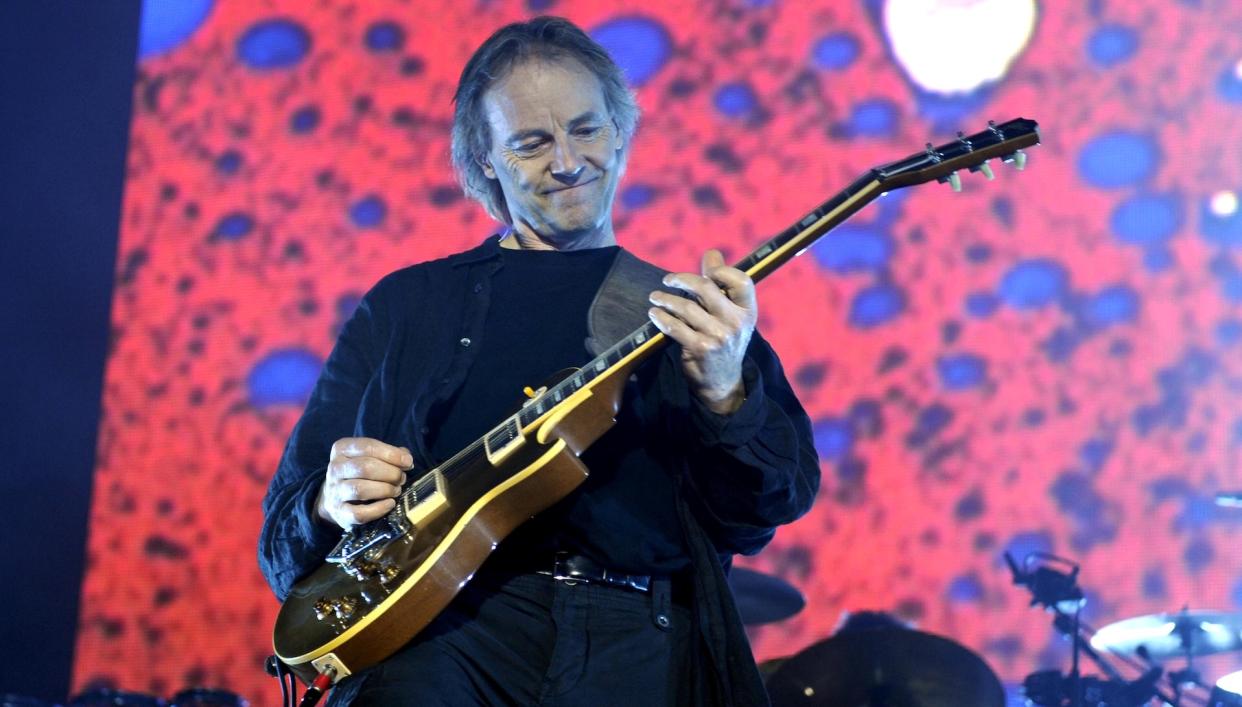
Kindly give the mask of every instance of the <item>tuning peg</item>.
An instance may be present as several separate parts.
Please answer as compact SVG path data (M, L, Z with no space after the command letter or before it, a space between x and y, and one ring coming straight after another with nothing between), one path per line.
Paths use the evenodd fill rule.
M1003 158L1005 162L1012 162L1014 166L1017 170L1021 171L1025 168L1027 161L1027 156L1025 152L1021 150L1018 150L1013 153Z
M986 160L975 167L971 168L971 171L977 171L984 175L986 179L990 181L994 179L995 175L989 163Z
M936 178L939 183L948 183L954 192L959 192L962 190L961 179L957 171L953 171L947 175Z

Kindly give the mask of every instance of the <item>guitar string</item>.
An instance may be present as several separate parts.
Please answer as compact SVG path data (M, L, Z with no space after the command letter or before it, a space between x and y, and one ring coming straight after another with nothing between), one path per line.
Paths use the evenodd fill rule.
M486 452L486 439L511 424L520 428L549 412L567 397L588 384L635 350L647 339L655 335L654 324L647 322L567 378L546 390L521 409L432 471L439 471L447 481L458 476L471 467L470 463ZM745 271L760 262L767 255L812 230L810 225L836 208L866 183L886 180L897 174L909 172L915 164L920 164L931 158L930 151L871 170L844 190L830 198L790 227L765 242L739 261L734 267ZM985 150L994 151L1004 143L1015 141L1037 131L1032 120L1018 119L935 149L938 157L956 148L960 151L964 145L967 154ZM561 399L546 410L542 409L542 403L555 398L556 393L562 393ZM1022 128L1022 135L1010 136L1005 134L1005 128ZM401 495L407 501L417 486L417 481ZM536 414L528 420L522 419L529 408ZM601 360L605 364L602 370L594 370ZM766 273L755 273L762 278ZM825 234L819 233L816 240ZM990 140L995 144L984 144ZM933 161L939 163L942 157Z

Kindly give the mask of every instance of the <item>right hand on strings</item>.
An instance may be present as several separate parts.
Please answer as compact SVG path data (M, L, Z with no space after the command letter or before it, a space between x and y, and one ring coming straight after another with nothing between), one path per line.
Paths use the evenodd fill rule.
M393 509L407 477L405 472L413 468L412 454L406 448L393 446L371 438L341 438L332 445L326 476L315 503L316 512L321 519L346 529L378 519Z

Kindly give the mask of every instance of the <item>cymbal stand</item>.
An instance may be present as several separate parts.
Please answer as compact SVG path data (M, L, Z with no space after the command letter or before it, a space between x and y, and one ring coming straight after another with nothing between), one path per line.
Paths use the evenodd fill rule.
M1182 695L1175 682L1173 696L1166 695L1155 685L1165 671L1160 666L1152 666L1134 682L1125 680L1118 670L1092 648L1083 633L1084 624L1081 620L1081 611L1086 602L1084 593L1077 583L1080 566L1072 561L1049 553L1037 552L1026 555L1020 568L1008 552L1004 557L1012 572L1014 584L1023 585L1032 593L1031 606L1042 606L1055 614L1053 621L1054 630L1072 639L1072 664L1070 676L1072 695L1072 707L1084 707L1084 688L1080 665L1080 656L1084 654L1111 680L1121 684L1139 700L1138 694L1143 693L1148 698L1155 695L1172 707L1180 707ZM1069 573L1057 571L1046 564L1030 570L1031 560L1041 560L1070 568Z

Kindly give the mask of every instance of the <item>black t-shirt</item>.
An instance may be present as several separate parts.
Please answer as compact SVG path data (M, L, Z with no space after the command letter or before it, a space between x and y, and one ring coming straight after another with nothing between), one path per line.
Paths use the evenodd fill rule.
M562 369L581 366L593 358L585 346L589 306L620 250L618 246L572 251L536 251L501 249L501 267L492 278L491 296L482 337L471 344L480 347L464 384L452 399L432 410L429 450L438 463L451 457L515 411L525 398L523 387L537 388ZM623 404L616 425L581 456L591 473L587 481L572 494L511 534L496 550L497 562L510 565L536 564L559 550L585 555L615 571L644 574L672 574L690 565L680 534L669 473L655 462L647 445L653 440L630 404Z

